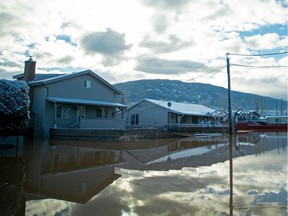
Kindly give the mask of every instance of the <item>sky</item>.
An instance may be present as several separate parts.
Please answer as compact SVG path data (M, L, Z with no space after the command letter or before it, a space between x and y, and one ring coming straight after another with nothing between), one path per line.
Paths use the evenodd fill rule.
M227 72L226 53L229 53L231 82L232 90L273 97L279 99L287 99L287 79L288 65L287 46L288 42L287 31L287 1L275 0L164 0L80 0L1 0L0 5L0 79L12 79L13 75L23 73L25 61L32 55L37 64L37 73L70 73L90 69L112 84L142 79L163 79L178 80L190 83L194 82L207 83L227 88ZM264 55L272 53L283 53L272 55Z

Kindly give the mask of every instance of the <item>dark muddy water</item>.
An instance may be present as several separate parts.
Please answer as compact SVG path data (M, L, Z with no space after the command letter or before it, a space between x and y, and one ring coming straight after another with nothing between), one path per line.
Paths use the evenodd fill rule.
M155 215L274 215L287 215L287 133L247 133L234 135L230 138L224 134L193 135L183 139L166 139L120 143L53 140L34 140L30 145L26 145L22 154L25 159L27 168L25 188L25 209L26 215L112 215L120 216Z

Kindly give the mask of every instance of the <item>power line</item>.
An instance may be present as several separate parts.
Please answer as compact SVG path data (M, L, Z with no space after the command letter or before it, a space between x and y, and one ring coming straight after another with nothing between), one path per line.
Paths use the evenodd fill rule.
M216 75L216 74L220 72L225 68L227 67L223 65L220 66L212 68L205 72L205 74L202 74L192 78L187 81L190 81L198 79L205 78L203 79L211 78Z
M265 66L261 65L257 66L255 65L249 65L235 64L229 64L232 66L246 67L255 68L288 68L288 66Z
M225 66L221 66L223 67L219 67L219 69L213 73L213 74L208 77L211 78L216 75L216 74L220 72L225 68L227 67Z
M233 53L227 53L228 55L239 56L248 56L246 57L253 56L263 56L278 55L287 54L288 52L286 51L282 52L270 53L256 54L243 54L237 53L239 54Z
M186 73L188 72L192 72L195 71L195 70L203 67L205 70L205 67L209 67L208 65L212 63L214 61L219 60L224 57L221 56L219 57L218 57L212 60L210 60L206 63L199 63L199 65L195 66L196 67L185 69L187 70L181 71Z
M211 78L221 71L227 66L223 64L222 63L218 66L209 67L208 65L212 63L211 62L218 60L224 59L223 58L223 56L220 56L216 58L215 59L210 61L207 63L202 65L203 67L208 67L208 71L207 68L206 69L204 72L203 70L204 74L201 74L195 77L189 79L186 81L193 81L191 80L195 81L195 80L200 78L201 80L201 78L208 79L206 78ZM191 71L192 73L192 70L191 70L187 71L187 72ZM198 66L197 68L199 68Z

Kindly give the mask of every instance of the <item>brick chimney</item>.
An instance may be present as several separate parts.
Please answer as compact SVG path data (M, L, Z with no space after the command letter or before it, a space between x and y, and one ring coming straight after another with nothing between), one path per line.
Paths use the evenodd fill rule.
M35 76L36 66L36 61L33 61L32 56L30 56L29 60L25 61L24 76L23 80L27 81L31 81L34 80Z

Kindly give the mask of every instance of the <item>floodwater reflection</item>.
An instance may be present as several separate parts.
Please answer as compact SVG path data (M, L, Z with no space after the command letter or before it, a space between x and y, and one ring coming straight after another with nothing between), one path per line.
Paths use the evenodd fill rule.
M26 145L25 151L27 162L27 170L25 190L26 194L26 215L213 215L287 215L287 133L249 133L247 134L237 134L230 139L226 134L206 134L194 135L183 139L144 141L124 143L112 143L57 140L34 140L32 145Z

